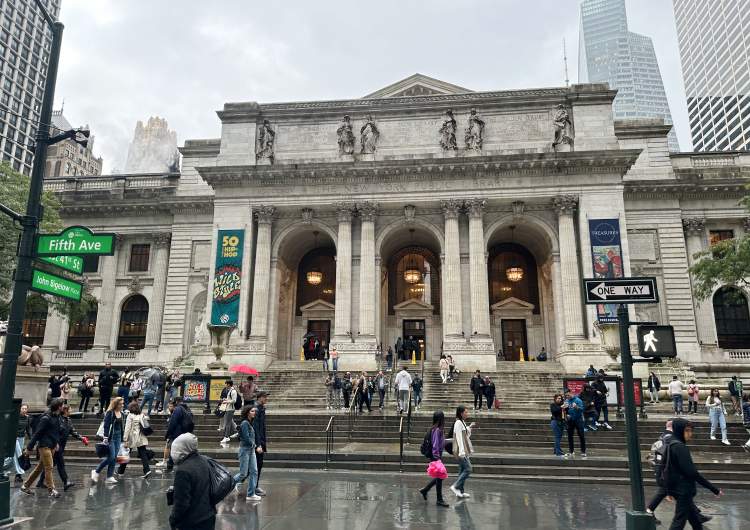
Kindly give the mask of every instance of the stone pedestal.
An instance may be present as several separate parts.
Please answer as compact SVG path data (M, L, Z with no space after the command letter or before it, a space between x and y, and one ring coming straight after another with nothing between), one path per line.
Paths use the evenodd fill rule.
M564 367L567 374L578 374L583 375L591 364L598 368L612 362L611 358L604 350L600 344L593 343L586 340L564 340L561 344L561 348L556 360L560 362Z
M443 352L446 356L451 355L455 361L457 368L463 372L472 373L478 369L484 372L495 372L497 368L497 360L492 339L487 337L479 337L472 340L462 339L452 340L446 339L443 344Z
M49 365L35 368L30 366L17 366L16 379L14 397L21 399L23 404L28 404L31 412L41 411L46 409L47 392L50 373Z

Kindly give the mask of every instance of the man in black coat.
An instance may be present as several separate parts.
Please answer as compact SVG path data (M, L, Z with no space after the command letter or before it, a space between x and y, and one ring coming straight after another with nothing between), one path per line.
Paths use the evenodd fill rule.
M476 371L470 382L470 388L473 393L474 397L474 410L481 409L482 404L483 390L483 380L480 371L476 369Z
M97 415L101 415L108 408L112 395L114 385L119 381L119 374L111 368L111 363L105 363L105 368L99 373L98 382L100 397L100 408Z
M256 495L265 496L266 492L258 486L260 480L264 457L267 451L266 426L266 407L269 393L262 391L258 393L256 403L256 416L253 425L255 436L255 443L257 448L261 450L256 452L257 469L258 473L256 484Z
M210 499L210 480L206 479L212 474L207 460L198 453L198 438L191 433L183 433L172 442L170 457L177 466L173 483L174 493L174 503L169 518L169 522L172 529L181 530L211 530L215 528L216 518L216 510Z
M50 497L57 499L60 495L54 486L53 471L54 462L53 457L54 453L59 447L59 440L61 428L59 416L64 401L60 398L56 398L51 401L49 410L42 415L25 450L27 454L33 452L38 445L39 461L20 489L25 494L32 495L31 486L41 473L45 472L45 483Z
M192 433L194 429L194 422L192 418L192 413L187 405L185 404L179 395L171 399L168 406L171 413L167 425L165 440L167 444L173 443L180 435L187 433ZM173 470L174 462L170 452L169 458L166 463L167 470L168 472ZM162 467L166 464L160 461L156 467Z

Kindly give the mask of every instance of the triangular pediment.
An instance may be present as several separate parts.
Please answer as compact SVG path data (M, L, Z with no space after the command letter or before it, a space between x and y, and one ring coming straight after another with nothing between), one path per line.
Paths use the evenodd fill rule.
M533 311L535 305L514 297L509 297L492 305L491 308L493 311L500 310L512 310Z
M420 300L416 299L410 299L405 301L398 304L394 305L393 310L426 310L431 311L433 310L433 306Z
M300 311L331 311L335 310L335 306L332 304L321 299L317 299L312 302L300 307Z
M461 94L473 92L471 90L427 76L417 73L363 97L366 99L377 98L405 97L438 95Z

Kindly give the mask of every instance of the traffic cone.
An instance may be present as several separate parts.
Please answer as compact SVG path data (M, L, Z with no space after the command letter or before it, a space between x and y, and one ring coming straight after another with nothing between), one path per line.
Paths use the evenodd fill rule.
M522 347L521 347L519 351L520 351L519 362L525 362L524 353L524 351Z
M304 361L305 360L304 353L304 349L303 346L300 350L300 361Z
M415 350L412 350L412 354L411 363L412 365L416 365L416 354Z

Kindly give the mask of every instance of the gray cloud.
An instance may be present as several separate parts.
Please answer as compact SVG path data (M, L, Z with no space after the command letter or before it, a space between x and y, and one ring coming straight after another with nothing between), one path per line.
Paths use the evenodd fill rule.
M214 112L228 101L281 101L359 97L418 71L477 91L563 85L562 40L567 39L571 83L577 81L578 1L494 0L431 1L383 0L376 3L294 0L284 2L165 0L157 2L145 0L63 0L61 20L66 24L56 98L58 107L65 97L65 113L73 123L89 123L96 138L95 151L105 157L105 172L123 165L135 123L152 115L165 117L177 132L180 145L187 138L218 137L220 124ZM682 148L689 148L687 120L671 2L667 0L627 0L631 30L653 37Z

